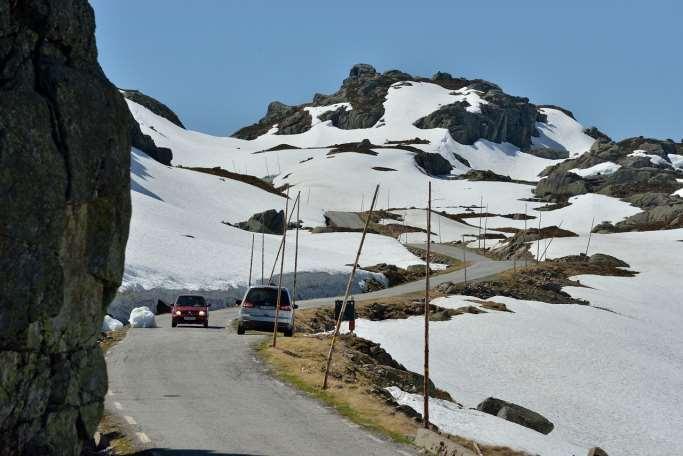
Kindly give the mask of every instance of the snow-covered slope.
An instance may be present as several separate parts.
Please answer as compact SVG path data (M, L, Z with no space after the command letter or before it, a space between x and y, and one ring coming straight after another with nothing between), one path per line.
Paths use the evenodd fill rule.
M431 181L434 210L454 214L478 212L481 200L491 216L482 221L489 230L503 229L504 236L526 225L516 215L528 210L530 227L558 225L579 235L539 244L548 257L584 252L591 226L605 221L616 223L641 211L629 203L599 193L569 197L569 205L539 212L544 203L533 199L533 184L545 168L563 161L540 156L582 156L596 141L565 111L550 107L539 108L530 141L523 149L510 142L495 142L494 132L473 141L456 142L457 127L418 128L415 123L451 106L458 116L494 116L498 90L483 82L457 87L424 79L394 82L387 86L377 121L362 128L339 129L336 117L359 111L359 105L333 94L328 104L287 107L311 121L296 134L277 134L292 125L264 122L253 139L215 137L182 128L128 99L128 104L143 133L173 152L173 167L164 166L135 149L131 166L133 211L124 282L118 303L126 305L187 290L199 290L217 298L238 297L248 282L252 233L230 226L266 209L284 209L285 198L239 181L176 167L216 167L261 178L279 187L288 186L292 197L301 191L301 218L306 228L325 225L325 211L366 211L375 185L381 185L376 207L389 210L401 219L385 218L380 223L426 228L426 188ZM681 425L682 341L676 330L683 321L675 292L680 263L683 234L679 231L593 235L591 251L612 254L630 263L640 274L633 278L580 277L590 288L570 289L571 295L589 299L594 306L560 306L496 297L517 312L465 315L433 325L434 381L470 407L491 394L522 403L548 416L558 425L551 438L531 437L527 431L508 426L497 435L488 434L488 417L462 412L449 417L444 404L443 427L487 442L550 454L582 450L597 443L615 454L646 454L654 448L661 454L673 454L683 443L675 432ZM302 297L341 294L361 234L301 232L298 294ZM420 370L419 318L398 321L362 322L359 334L378 341L410 369ZM414 232L399 239L370 234L360 264L388 263L403 267L423 263L400 243L424 241L425 234ZM478 218L467 218L465 224L435 213L431 223L436 240L451 242L478 235ZM445 175L430 175L415 159L425 153L439 154L453 169ZM489 170L517 181L468 181L460 177L471 169ZM616 171L620 165L599 163L592 167L571 169L577 175L595 177ZM280 237L266 234L264 270L269 277ZM261 235L256 235L253 281L261 279ZM469 304L456 295L438 303L447 307ZM371 147L347 146L332 154L336 146L369 140ZM682 155L670 154L671 168L682 167ZM286 254L285 273L293 271L292 248ZM508 102L528 108L528 100L509 97ZM371 274L361 271L354 291ZM417 398L403 396L404 403L416 403ZM482 427L466 429L471 420ZM488 240L487 248L500 241Z

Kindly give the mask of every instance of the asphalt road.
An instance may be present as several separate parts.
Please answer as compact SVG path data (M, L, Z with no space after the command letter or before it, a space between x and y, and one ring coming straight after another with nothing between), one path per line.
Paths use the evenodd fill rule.
M214 327L183 327L171 328L169 315L157 316L158 329L131 329L125 339L108 353L109 390L106 407L125 419L137 434L137 440L156 455L300 455L304 456L337 455L411 455L416 453L412 448L398 445L365 431L328 408L268 375L263 365L255 358L250 345L261 340L259 335L238 336L227 323L236 316L236 308L211 312L210 322Z
M237 316L237 308L211 311L210 328L194 327L171 328L169 315L157 316L158 329L131 329L125 339L108 352L109 391L106 403L108 409L122 417L136 433L138 441L157 455L376 455L416 454L414 449L398 445L358 427L325 406L271 377L254 355L251 345L263 339L257 335L238 336L228 322ZM480 279L513 267L510 262L495 262L468 251L468 280ZM389 289L357 296L368 299L398 295L424 289L424 279ZM463 270L432 277L432 287L447 281L461 281L465 275ZM462 259L462 250L454 246L432 245L435 252ZM298 302L303 308L331 304L334 298Z
M466 253L466 260L469 264L467 271L463 269L430 277L430 288L434 288L443 283L450 282L458 283L464 281L466 272L468 281L481 280L512 268L513 261L494 261L477 254L468 249ZM364 300L384 298L422 291L425 287L425 280L421 279L394 287L356 295L355 299ZM463 260L463 249L459 247L445 244L431 244L432 252ZM343 296L296 301L301 308L316 307L332 304L335 299L343 299ZM427 244L409 244L413 247L425 249Z

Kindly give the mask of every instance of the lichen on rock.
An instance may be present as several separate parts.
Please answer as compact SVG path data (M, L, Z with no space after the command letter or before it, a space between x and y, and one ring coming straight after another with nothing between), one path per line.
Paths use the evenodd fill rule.
M86 0L70 0L57 3L46 0L0 1L0 195L0 331L0 455L29 454L76 455L99 421L107 386L105 362L96 342L105 309L121 282L130 215L130 138L128 128L128 109L119 91L107 80L96 60L94 12Z

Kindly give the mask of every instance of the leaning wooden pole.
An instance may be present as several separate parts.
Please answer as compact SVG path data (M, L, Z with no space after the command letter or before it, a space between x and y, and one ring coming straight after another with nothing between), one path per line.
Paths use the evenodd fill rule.
M538 230L537 237L538 235L537 243L537 247L536 262L538 263L540 260L540 251L541 231L541 222L542 214L543 213L539 212L539 219Z
M271 271L269 279L269 285L272 281L273 277L276 266L283 248L284 236L281 240ZM293 215L295 207L299 201L299 194L295 201L291 211L290 211L288 216L285 221L285 231L289 224ZM285 216L288 214L285 212ZM287 190L287 195L289 194ZM286 199L289 200L289 197Z
M252 281L252 276L253 262L254 252L255 234L252 233L251 253L250 260L249 277L248 286L251 287Z
M288 225L288 221L286 219L283 227L282 248L282 252L280 264L280 272L278 280L278 287L276 303L275 316L273 334L272 346L275 347L277 341L278 325L279 313L281 304L282 284L284 263L285 255L286 241L286 237ZM286 205L284 214L286 215L288 212L289 194L289 190L288 188L287 193Z
M264 278L264 268L265 246L265 241L264 226L262 223L261 238L261 285L265 285Z
M527 228L528 208L528 203L525 203L525 208L524 229L524 233L523 237L525 246L524 267L528 267L528 256L529 252L527 251L526 250Z
M298 264L298 256L299 236L300 214L300 191L297 197L298 202L297 205L296 230L295 241L295 249L294 268L293 289L291 298L292 300L292 307L293 309L296 299L297 278Z
M480 214L479 218L478 237L478 249L481 249L481 232L482 226L483 206L483 197L482 195L480 202Z
M326 390L327 386L330 366L332 358L335 343L338 335L353 281L358 264L364 242L368 229L374 207L376 202L379 189L379 185L377 185L375 189L368 215L365 221L364 229L354 263L347 284L346 289L339 316L337 320L331 343L326 362L325 373L322 388Z
M430 308L430 266L431 244L431 180L428 185L428 200L427 223L427 239L426 256L425 279L425 292L424 315L424 364L423 387L423 424L425 428L429 428L429 330Z
M591 229L590 227L589 233L586 250L585 249L585 254L587 257L588 253L591 240L593 227L594 225L595 217L593 217L591 224Z

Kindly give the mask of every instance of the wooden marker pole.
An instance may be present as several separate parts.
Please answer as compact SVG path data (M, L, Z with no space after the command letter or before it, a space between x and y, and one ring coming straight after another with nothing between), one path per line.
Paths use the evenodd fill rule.
M370 208L365 224L360 243L356 256L352 270L347 283L346 289L339 316L337 320L326 362L325 373L322 388L326 390L327 386L330 366L332 358L335 342L340 329L341 324L346 307L356 270L358 265L359 259L367 232L369 224L376 201L379 188L378 184L375 189Z
M592 230L594 225L595 217L593 217L591 224L591 229L590 227L589 234L585 254L587 257L588 253L592 235Z
M465 287L467 284L467 268L466 255L466 251L467 247L465 241L465 235L462 235L463 253L464 274L464 281Z
M483 245L483 249L486 250L486 239L487 233L488 213L488 203L486 206L486 211L485 211L487 215L486 216L484 219L484 230Z
M524 202L524 245L526 248L526 232L528 212L528 204ZM525 269L529 264L529 255L526 254L530 253L525 251L524 254L524 265Z
M299 237L300 205L300 201L299 199L300 193L297 196L298 203L297 204L296 232L295 239L295 248L294 271L293 287L292 296L292 309L296 301L297 274L298 266L298 253Z
M264 285L264 259L265 249L264 240L265 242L264 227L262 223L261 240L261 285Z
M481 233L482 223L483 201L483 197L482 195L480 202L480 215L479 219L478 236L478 249L481 249Z
M283 248L284 236L281 240L271 271L269 279L269 284L271 283L278 260L280 258L280 254ZM291 211L285 221L285 231L289 224L293 215L295 207L299 202L299 198L300 194L298 194ZM287 195L290 193L287 189ZM286 200L289 200L288 196ZM285 211L285 217L287 214Z
M281 302L282 283L284 262L285 257L286 237L288 225L286 218L283 229L282 246L282 252L280 264L280 272L278 282L278 292L276 302L276 310L275 315L273 335L272 346L275 347L276 345L278 329L278 323L279 313ZM284 214L286 215L288 212L289 194L289 189L287 189L287 194L286 205Z
M538 231L537 235L538 235L537 245L537 249L536 262L538 263L540 260L540 251L541 231L541 226L542 212L539 211L539 218Z
M429 330L430 308L430 269L431 237L431 180L428 185L428 200L427 223L427 238L425 278L425 294L424 317L424 364L423 387L423 424L425 428L429 428Z
M251 253L250 260L249 277L248 286L251 287L252 279L253 258L254 254L254 248L255 236L252 232L252 236Z

